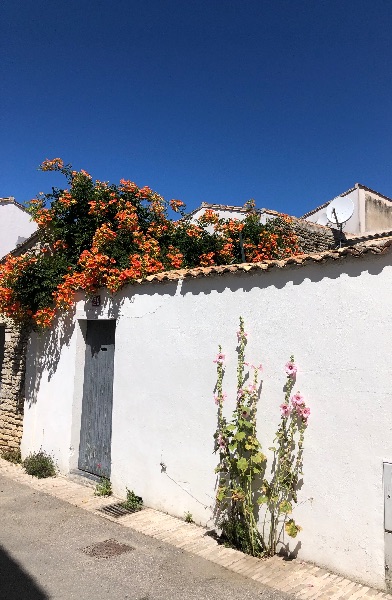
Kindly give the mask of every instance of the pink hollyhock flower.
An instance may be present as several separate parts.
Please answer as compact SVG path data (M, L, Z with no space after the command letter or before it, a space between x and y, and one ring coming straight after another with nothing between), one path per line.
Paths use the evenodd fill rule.
M247 418L249 415L250 414L248 410L244 409L241 414L242 414L242 416L243 418Z
M301 415L304 420L307 421L310 415L310 411L311 412L309 407L304 407L301 411Z
M295 407L303 406L305 405L305 401L303 396L298 392L292 396L291 399L292 405Z
M222 393L221 399L220 397L219 395L215 394L214 393L214 398L215 404L219 405L220 401L221 400L222 402L227 398L227 394L226 393Z
M241 388L240 388L237 393L237 398L241 398L244 394L245 393L243 389Z
M290 361L286 363L285 368L286 374L291 377L292 377L296 374L297 370L297 367L294 362Z
M249 335L245 332L237 331L237 336L239 342L243 336L244 339L245 338Z
M290 415L291 409L289 405L284 403L280 405L281 416L286 417Z
M220 354L219 352L213 362L216 363L223 364L224 360L225 360L225 356L224 354L220 352Z
M256 386L253 384L248 386L248 390L246 390L250 393L254 393L256 390Z
M217 440L218 444L220 448L225 448L226 446L226 442L224 438L221 434L219 434Z

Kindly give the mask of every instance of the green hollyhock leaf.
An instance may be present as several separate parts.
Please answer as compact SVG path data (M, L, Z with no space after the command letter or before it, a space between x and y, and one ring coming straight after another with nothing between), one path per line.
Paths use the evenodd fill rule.
M218 502L221 502L225 496L227 491L227 488L224 486L223 486L219 488L217 493L216 498Z
M260 505L268 503L268 497L266 496L260 496L257 501L258 504Z
M259 464L265 461L266 460L266 456L261 452L259 452L252 457L252 461L257 464Z
M298 532L302 529L300 526L296 525L295 521L292 518L285 523L285 528L286 532L290 537L294 538L297 536Z
M240 471L244 472L248 469L249 465L247 460L243 457L237 461L237 467Z
M282 514L288 514L292 512L292 506L290 502L286 500L287 501L282 501L279 506L279 513Z

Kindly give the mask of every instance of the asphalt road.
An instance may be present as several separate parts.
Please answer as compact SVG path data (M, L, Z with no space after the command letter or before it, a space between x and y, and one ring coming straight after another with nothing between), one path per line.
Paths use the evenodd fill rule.
M290 596L279 593L200 558L74 507L62 501L0 476L0 600L7 600L98 600L102 598L138 600L261 600L291 600ZM83 550L111 538L132 547L128 552L108 558L87 555Z

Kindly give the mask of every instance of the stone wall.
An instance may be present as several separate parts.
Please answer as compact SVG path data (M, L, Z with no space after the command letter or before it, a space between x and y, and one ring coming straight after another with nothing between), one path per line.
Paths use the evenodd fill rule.
M17 327L9 320L0 317L0 326L5 326L5 333L4 354L1 372L0 397L0 449L13 448L19 448L23 429L23 415L24 399L26 350L29 335L26 329Z
M298 238L299 245L304 253L321 252L336 247L339 243L339 232L326 226L315 224L302 219L293 218L293 222L292 223L294 231Z

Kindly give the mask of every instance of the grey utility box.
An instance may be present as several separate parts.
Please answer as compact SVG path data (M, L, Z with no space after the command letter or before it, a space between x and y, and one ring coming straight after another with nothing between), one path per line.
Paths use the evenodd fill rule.
M388 532L392 532L392 463L384 463L383 475L384 487L384 529Z
M384 523L385 561L385 578L387 590L392 592L392 463L384 463L383 468L384 499Z

